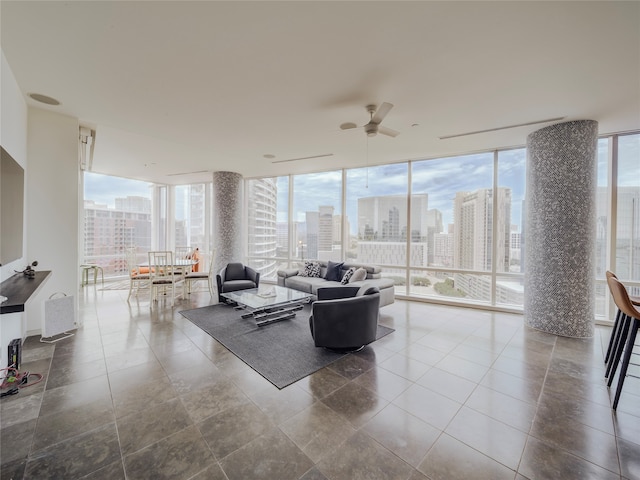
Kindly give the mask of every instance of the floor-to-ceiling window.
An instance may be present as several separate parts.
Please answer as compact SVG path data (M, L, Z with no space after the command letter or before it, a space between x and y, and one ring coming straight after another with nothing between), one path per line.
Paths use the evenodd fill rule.
M526 148L497 151L497 179L498 191L503 193L503 204L499 204L500 211L510 215L507 223L498 226L502 244L498 244L498 253L505 259L500 269L496 269L494 296L495 295L494 305L522 307L524 300L524 246L526 241L524 227L526 160Z
M249 180L246 183L247 212L248 258L248 264L260 272L263 279L275 281L278 268L287 268L287 261L290 256L289 247L289 177L274 177Z
M262 271L265 281L275 281L277 269L298 265L304 258L378 264L383 267L383 275L394 279L396 295L460 303L480 304L519 309L523 302L524 247L526 242L524 197L526 149L520 148L445 158L424 160L308 174L246 180L247 205L248 263ZM137 245L141 251L169 248L182 244L211 249L211 183L171 187L85 172L84 256L80 261L102 264L106 275L125 274L123 256L116 251L124 245ZM596 228L596 316L603 319L611 316L611 304L603 273L613 268L634 294L640 294L640 133L605 136L598 141L598 176Z
M408 221L408 205L407 201L408 185L408 163L395 164L346 170L345 205L345 216L343 224L345 231L345 254L344 259L348 262L379 265L384 266L383 272L385 276L393 278L397 292L406 293L406 261Z
M342 171L337 171L326 172L292 176L292 188L293 192L292 201L292 234L290 239L293 243L292 254L294 258L301 262L305 259L313 259L339 261L343 255L341 234L342 214Z
M504 209L504 197L510 193L498 188L498 194L494 196L494 154L489 152L478 154L413 162L411 172L411 211L417 207L421 216L415 220L421 222L425 227L412 226L412 233L425 231L421 238L412 238L411 249L423 245L427 254L424 260L417 255L410 255L411 276L410 293L416 296L451 298L473 303L487 303L491 301L492 279L491 272L494 265L494 214L498 214L499 232L498 242L504 251L503 235L510 222L510 212ZM495 261L499 271L504 271L505 253L500 251ZM498 213L494 212L494 202L498 196Z
M635 294L640 293L640 133L631 135L621 135L616 137L618 141L617 196L615 257L616 273L619 277L631 284Z
M610 172L609 168L611 148L611 139L607 137L598 139L597 150L597 182L596 205L596 232L595 265L596 275L595 310L597 316L604 318L607 314L610 294L605 279L605 273L609 266L609 261L608 257L610 236L609 228L610 222L610 201L611 193L609 180Z
M408 162L278 178L277 249L278 268L295 265L305 258L333 259L357 263L374 263L382 266L384 275L394 279L396 294L413 298L435 299L448 302L478 304L518 310L523 306L524 250L527 239L524 227L525 209L526 148L515 148L461 156ZM598 178L596 232L596 315L601 320L610 316L610 301L604 278L606 269L615 269L635 294L640 291L640 133L604 136L598 142ZM249 240L249 261L258 266L260 255Z
M95 263L101 266L106 277L126 275L125 248L136 246L141 253L150 250L152 240L152 185L146 182L98 174L84 171L84 182L83 253L80 263Z
M175 196L174 241L175 247L189 247L200 250L203 255L212 250L211 239L211 209L210 204L212 184L199 183L175 186Z

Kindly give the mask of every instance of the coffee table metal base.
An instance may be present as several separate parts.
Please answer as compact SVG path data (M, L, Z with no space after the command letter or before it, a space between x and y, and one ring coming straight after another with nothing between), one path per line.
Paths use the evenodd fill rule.
M284 287L278 286L273 286L262 292L257 289L243 290L235 292L230 292L221 294L225 299L234 303L236 309L244 311L240 316L244 319L253 318L256 322L257 326L264 326L276 322L289 319L295 317L297 311L302 309L304 304L308 303L312 299L312 295Z
M257 326L262 326L284 320L290 319L295 317L297 311L303 309L303 304L299 303L294 304L255 310L246 312L241 315L242 319L254 318ZM246 310L246 307L237 306L237 309Z

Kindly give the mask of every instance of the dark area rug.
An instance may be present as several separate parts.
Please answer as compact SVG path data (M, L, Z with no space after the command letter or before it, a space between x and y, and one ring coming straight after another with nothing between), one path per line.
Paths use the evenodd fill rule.
M259 327L252 318L241 319L241 311L224 304L218 304L200 308L180 311L182 315L221 343L239 358L277 387L281 389L347 355L315 347L309 328L310 305L305 305L294 318ZM377 340L395 330L378 324Z

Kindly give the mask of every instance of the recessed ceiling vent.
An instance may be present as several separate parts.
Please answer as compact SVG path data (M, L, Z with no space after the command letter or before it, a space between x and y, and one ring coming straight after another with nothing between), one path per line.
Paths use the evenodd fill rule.
M27 95L32 99L38 102L43 103L48 105L57 106L61 104L57 99L44 95L36 93L31 93Z

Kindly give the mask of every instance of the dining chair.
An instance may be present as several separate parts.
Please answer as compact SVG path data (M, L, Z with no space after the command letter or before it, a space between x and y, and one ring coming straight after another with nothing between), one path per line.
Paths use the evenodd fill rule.
M193 255L193 248L189 246L176 246L174 253L174 259L177 265L181 261L190 260ZM174 272L175 273L177 272L184 275L192 271L192 266L180 266L176 265Z
M607 384L610 386L613 378L620 355L624 352L624 356L621 360L621 367L612 409L616 410L633 352L635 341L640 323L640 309L632 303L628 293L624 285L614 276L608 276L607 281L609 287L615 303L619 310L625 315L624 326L620 339L613 351L614 359L611 361L615 362Z
M170 289L171 306L175 306L175 293L176 285L180 284L183 290L182 294L184 297L184 276L175 272L173 252L169 251L148 251L149 260L148 263L150 269L151 301L158 301L158 292L161 291L165 296Z
M185 275L185 282L187 289L187 293L190 294L192 290L192 282L203 281L208 281L208 287L211 297L213 297L213 276L214 264L216 249L215 249L208 254L209 261L208 264L208 268L205 272L201 269L192 269L192 272Z
M623 345L624 339L629 327L629 320L623 312L618 307L607 350L604 361L607 367L606 369L605 378L613 378L612 372L615 373L621 352L616 355L616 349ZM640 297L629 295L629 298L632 304L636 306L640 306ZM618 277L612 271L607 271L606 274L607 282L610 277L618 279Z
M135 296L137 297L139 288L149 288L150 283L149 267L140 267L137 257L137 247L128 247L125 251L125 261L130 281L129 293L126 301L129 302L131 295L135 289Z

